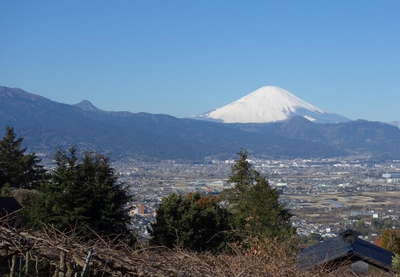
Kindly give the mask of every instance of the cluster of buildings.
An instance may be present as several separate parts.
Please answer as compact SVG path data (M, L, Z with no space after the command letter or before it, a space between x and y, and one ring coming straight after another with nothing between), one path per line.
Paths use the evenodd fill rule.
M256 170L266 176L272 186L280 192L282 201L291 209L294 215L293 222L301 235L317 234L327 238L332 237L340 231L360 221L365 225L378 221L385 221L385 227L391 228L390 223L398 221L397 215L400 210L400 161L341 160L337 159L277 160L254 159L250 161ZM128 185L130 191L134 197L131 214L135 219L135 226L139 226L140 232L146 234L147 228L155 219L157 208L163 198L172 193L183 193L198 192L206 194L216 194L232 186L227 182L234 160L211 160L206 162L168 161L140 161L132 159L116 161L113 165L117 170L121 181ZM367 234L363 238L373 240L375 229Z

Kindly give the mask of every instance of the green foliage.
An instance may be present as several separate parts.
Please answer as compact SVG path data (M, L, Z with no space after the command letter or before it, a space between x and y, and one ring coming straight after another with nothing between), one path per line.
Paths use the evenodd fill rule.
M370 226L366 224L365 220L361 219L356 221L348 228L355 230L363 236L367 236L370 232Z
M50 175L49 181L42 184L36 197L32 199L25 210L27 219L30 223L32 227L40 228L43 224L49 224L61 230L67 230L74 229L79 232L87 232L87 227L102 235L129 234L127 227L129 220L127 205L130 198L127 193L125 187L117 182L117 178L106 157L96 154L86 153L81 161L79 160L74 149L70 149L68 152L60 151L56 154L56 167Z
M255 170L247 160L247 152L241 151L238 159L232 168L232 174L228 182L235 184L233 188L223 192L223 199L202 196L197 193L184 196L173 194L163 199L157 213L156 221L150 230L153 237L152 242L170 247L180 246L196 250L204 250L221 249L228 242L238 238L238 235L243 237L254 236L281 237L294 234L295 230L291 225L290 221L291 215L279 201L279 193L269 185L266 179ZM222 206L226 203L228 208Z
M0 140L0 188L7 184L12 188L25 188L29 189L36 188L42 181L45 175L45 171L40 164L40 160L34 153L25 155L26 149L22 147L23 138L17 138L15 134L14 129L10 127L6 127L6 133L2 140Z
M260 175L257 171L252 168L252 166L248 160L248 153L244 150L242 150L238 153L239 157L235 162L235 163L232 167L231 171L232 171L231 175L228 181L229 183L233 183L235 186L232 192L233 200L239 201L249 190L257 181Z
M287 209L279 202L279 193L269 185L268 181L256 171L248 161L248 153L243 150L238 153L239 157L232 167L232 174L228 181L233 184L233 188L225 192L225 197L233 214L237 230L243 231L245 235L280 236L285 235L293 235L295 231L290 222L291 215Z
M392 267L393 269L396 273L396 275L394 276L399 277L400 275L400 256L399 254L395 254L395 255L392 260Z
M298 238L298 242L301 247L307 247L318 243L322 241L323 240L321 235L317 233L312 233L308 235L299 236Z
M12 189L9 183L5 183L5 184L1 186L0 191L0 196L3 197L8 197L12 196Z
M230 215L226 209L220 206L218 197L209 196L203 196L198 193L183 195L172 194L162 200L161 204L157 211L156 221L151 227L152 243L159 245L163 245L169 247L179 246L197 251L222 249L230 239L231 232Z

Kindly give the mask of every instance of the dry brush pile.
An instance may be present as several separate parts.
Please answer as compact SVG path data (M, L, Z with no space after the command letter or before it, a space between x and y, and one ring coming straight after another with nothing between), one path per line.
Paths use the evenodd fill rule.
M286 276L312 277L323 276L338 276L334 273L327 274L322 271L312 273L299 271L296 266L295 252L288 245L272 241L251 240L244 245L232 245L229 252L217 254L207 253L196 253L179 249L168 249L161 247L149 247L133 248L123 244L110 241L106 241L99 237L95 240L87 241L82 241L73 234L65 234L50 228L45 229L40 232L32 232L16 230L4 224L0 224L0 248L1 276L51 276L55 277L90 276L178 276L182 277L197 276L229 277Z

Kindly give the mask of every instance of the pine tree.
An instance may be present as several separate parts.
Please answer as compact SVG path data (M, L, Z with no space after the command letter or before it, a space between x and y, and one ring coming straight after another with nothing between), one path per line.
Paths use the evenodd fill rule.
M63 231L74 229L79 232L86 233L90 229L102 235L129 235L130 233L128 226L130 219L128 215L128 203L131 198L128 194L124 185L119 183L113 169L110 165L108 159L102 155L86 153L81 161L78 158L75 149L70 149L69 152L59 151L56 155L56 167L50 175L49 181L42 185L40 189L40 194L38 198L30 203L27 212L27 217L33 227L39 228L44 224L51 225Z
M295 231L290 222L291 215L287 209L279 201L279 193L271 187L265 177L261 176L252 166L248 160L248 153L243 150L238 153L239 157L232 167L232 173L228 181L233 184L233 188L224 193L230 209L234 217L237 228L247 234L256 235L274 236L291 235Z
M40 160L34 153L26 154L26 148L22 147L23 138L17 138L13 128L9 127L6 127L6 133L2 140L0 140L0 188L6 185L15 188L23 188L30 189L37 188L40 182L42 182L46 172L40 164Z
M227 182L235 184L234 192L239 196L249 190L249 189L256 181L260 174L252 168L252 166L248 160L248 154L246 150L241 150L238 154L239 158L237 159L232 167L232 174Z

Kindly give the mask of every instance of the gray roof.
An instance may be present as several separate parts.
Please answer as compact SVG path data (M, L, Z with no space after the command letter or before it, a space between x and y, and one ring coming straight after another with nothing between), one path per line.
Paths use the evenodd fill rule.
M347 261L355 262L361 260L380 268L388 271L391 270L391 265L394 254L391 252L367 241L358 238L358 234L351 230L349 230L342 233L338 236L324 241L302 250L298 257L299 266L304 269L309 269L318 266L330 264L332 265L341 263Z

